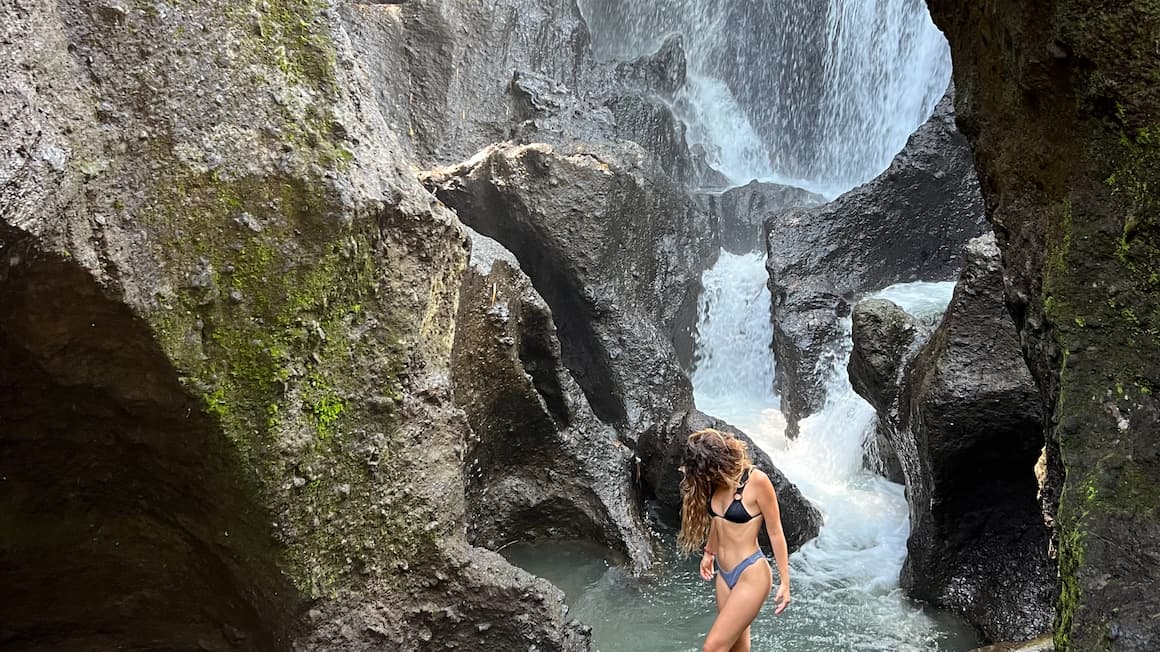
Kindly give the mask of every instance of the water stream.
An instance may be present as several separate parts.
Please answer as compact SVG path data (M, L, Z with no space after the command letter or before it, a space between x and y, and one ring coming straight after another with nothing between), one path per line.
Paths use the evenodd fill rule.
M744 429L823 512L826 520L819 536L790 557L795 603L779 618L766 608L753 625L753 649L758 652L793 651L961 652L976 647L979 641L971 629L950 616L929 612L909 601L898 586L898 574L904 559L909 525L903 487L862 469L862 451L874 424L874 410L851 390L846 370L850 348L848 320L836 355L829 361L827 402L821 411L803 421L800 438L788 443L772 389L771 331L763 259L758 255L738 256L723 252L718 264L703 277L706 290L700 317L695 385L697 407ZM715 612L711 587L696 576L695 561L670 556L657 578L636 581L606 561L601 550L579 544L552 543L547 546L516 546L505 551L513 561L562 587L576 616L593 627L596 647L604 652L698 650ZM949 301L954 283L913 283L893 286L873 296L891 299L919 318L941 312Z
M949 48L921 0L577 0L591 32L596 55L609 60L627 60L656 50L670 35L680 35L686 53L688 82L675 103L675 112L688 126L687 139L691 147L703 149L708 162L738 186L755 178L798 186L832 197L869 180L884 170L915 128L927 118L947 88L951 70Z
M599 57L624 61L656 50L666 38L679 34L688 60L687 82L672 108L687 125L687 143L735 185L758 179L790 184L833 198L883 171L944 93L950 77L949 51L921 0L578 0ZM960 621L909 602L897 584L909 528L903 488L863 469L863 452L874 424L874 410L851 390L846 371L850 350L849 319L834 355L825 360L829 396L822 410L803 421L799 438L787 442L778 397L774 395L767 277L761 255L737 256L723 252L716 266L705 274L693 384L698 408L742 428L826 515L820 535L790 557L795 602L781 617L766 609L752 625L753 650L763 652L961 652L977 646L977 635ZM715 614L712 587L697 577L696 561L676 558L674 544L655 577L631 579L598 548L580 543L553 542L506 548L508 559L562 587L574 616L593 627L595 647L604 652L674 652L698 650ZM939 313L950 299L953 283L911 283L879 292L918 317ZM670 544L676 536L654 519Z

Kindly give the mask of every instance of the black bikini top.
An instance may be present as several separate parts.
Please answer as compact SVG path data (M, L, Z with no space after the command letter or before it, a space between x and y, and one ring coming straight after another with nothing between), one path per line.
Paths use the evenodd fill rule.
M735 493L733 502L727 508L723 516L715 513L712 504L712 495L707 501L707 511L711 517L721 517L730 522L742 524L760 516L760 513L755 515L749 514L742 502L742 494L749 478L750 471L748 468L742 476Z

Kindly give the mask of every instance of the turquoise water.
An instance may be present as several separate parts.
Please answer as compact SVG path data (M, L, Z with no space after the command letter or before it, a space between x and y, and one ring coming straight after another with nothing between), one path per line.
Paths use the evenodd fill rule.
M712 585L696 576L696 559L679 559L670 554L654 577L633 578L607 558L603 549L583 542L554 542L534 545L515 544L502 552L510 561L554 583L566 593L571 616L593 627L594 648L602 652L698 652L716 613ZM972 630L948 615L928 612L908 602L898 589L882 588L870 591L836 577L825 581L803 580L798 568L791 568L794 601L784 613L776 617L768 603L752 626L753 652L840 652L844 651L961 652L975 648L979 641Z
M734 256L723 252L716 266L704 275L705 298L700 319L697 368L693 376L698 407L743 428L777 465L822 512L825 520L819 536L791 555L792 605L779 617L767 605L751 627L754 652L964 652L979 646L975 631L952 616L912 603L898 586L898 576L906 554L909 512L902 487L864 469L862 457L876 418L873 409L852 391L845 372L850 350L848 318L843 323L844 335L827 364L827 399L822 410L802 421L800 437L788 442L772 388L773 364L770 354L769 302L762 256ZM572 615L593 628L595 647L603 652L678 652L699 650L715 615L713 587L697 575L696 561L675 556L675 533L657 524L669 552L649 578L631 578L598 547L572 542L512 546L503 552L514 563L553 582L565 591ZM917 316L934 317L947 305L954 285L949 283L913 283L890 287L877 295L894 301Z

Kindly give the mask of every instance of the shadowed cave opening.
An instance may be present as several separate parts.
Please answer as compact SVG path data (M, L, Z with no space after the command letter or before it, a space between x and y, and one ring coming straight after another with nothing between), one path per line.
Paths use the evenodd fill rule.
M268 516L252 502L254 492L219 428L181 388L177 374L154 340L147 326L123 305L109 299L91 277L70 260L31 250L9 234L0 233L0 587L0 650L187 649L218 650L270 650L283 648L295 594L279 576Z

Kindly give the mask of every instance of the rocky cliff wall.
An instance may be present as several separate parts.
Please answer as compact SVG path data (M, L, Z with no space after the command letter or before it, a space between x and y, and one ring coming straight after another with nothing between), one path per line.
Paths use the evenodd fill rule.
M1058 604L1056 647L1059 651L1150 650L1160 648L1160 561L1156 556L1160 532L1156 511L1160 501L1160 405L1156 400L1160 370L1160 228L1155 190L1160 182L1160 55L1160 6L1148 0L1114 4L1075 0L976 4L928 0L933 17L950 39L954 61L959 125L972 143L990 218L1003 252L1007 304L1019 327L1024 353L1044 395L1048 427L1049 508L1056 512L1062 590Z
M0 89L0 359L0 476L6 478L0 512L0 577L16 599L2 601L0 641L25 649L81 650L114 645L182 649L442 649L449 645L491 649L584 650L586 634L567 623L559 592L464 542L463 455L467 422L451 402L448 381L454 314L468 247L459 223L418 185L398 116L370 101L374 71L355 58L349 33L328 3L290 0L251 5L221 0L173 6L138 2L16 2L0 8Z

